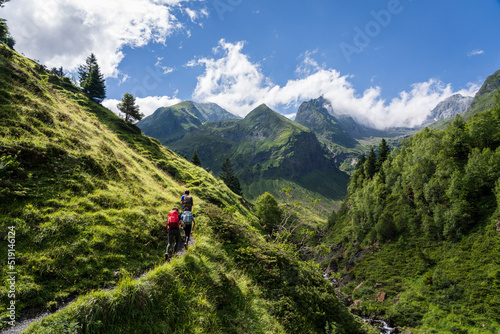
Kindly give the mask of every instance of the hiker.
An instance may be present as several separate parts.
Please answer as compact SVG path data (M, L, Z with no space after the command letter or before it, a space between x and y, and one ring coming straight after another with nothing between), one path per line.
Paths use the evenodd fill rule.
M168 233L168 244L166 249L165 258L167 260L177 252L180 248L181 242L180 225L185 226L184 222L183 222L179 216L178 208L174 207L168 214L168 217L166 225Z
M184 224L185 240L184 245L185 249L187 249L190 238L191 232L195 231L194 230L195 221L194 220L194 216L191 211L184 211L181 217L181 219L185 225Z
M186 190L184 194L181 198L181 202L183 205L183 210L186 211L192 211L193 201L192 195L191 197L190 195L190 191L188 190Z

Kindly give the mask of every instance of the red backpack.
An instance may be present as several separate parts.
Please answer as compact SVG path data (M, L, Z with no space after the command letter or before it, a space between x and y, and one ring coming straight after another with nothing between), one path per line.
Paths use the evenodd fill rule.
M179 216L177 211L176 210L172 210L168 212L167 228L167 229L174 228L179 228Z

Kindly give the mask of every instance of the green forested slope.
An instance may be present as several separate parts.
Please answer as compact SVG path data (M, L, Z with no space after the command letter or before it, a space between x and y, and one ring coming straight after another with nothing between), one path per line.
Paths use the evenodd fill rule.
M254 199L267 190L277 196L283 187L292 187L297 199L304 199L305 196L322 198L325 205L330 205L332 199L340 200L345 193L348 176L336 168L326 155L314 133L303 126L292 121L272 110L265 105L261 105L253 110L243 120L229 120L212 123L205 123L195 131L188 134L181 140L170 144L169 147L183 155L190 154L195 147L204 167L208 167L218 174L226 157L230 157L233 166L237 175L240 179L245 196L250 199Z
M338 333L363 333L364 329L335 297L333 289L314 268L299 261L296 254L283 245L272 245L263 241L257 219L241 204L242 200L211 175L160 145L156 140L143 136L138 128L125 122L103 107L91 101L68 80L50 74L41 66L0 45L0 219L2 248L7 249L8 231L15 231L15 268L1 266L1 277L4 282L12 270L16 271L15 297L10 297L7 284L0 285L0 309L3 328L9 327L7 306L15 300L17 321L24 313L56 309L74 296L81 295L75 303L31 328L32 333L67 333L81 332L104 333L169 333L174 331L200 333L240 332L277 333L324 332L325 327L336 328ZM183 257L166 264L163 260L166 236L164 225L166 213L175 205L186 187L194 194L197 218L196 245ZM136 281L133 277L154 268L147 276Z
M413 328L413 333L498 333L500 326L500 110L498 103L495 108L477 115L466 124L459 116L444 130L425 130L404 141L403 146L375 170L369 161L358 167L351 180L348 197L337 214L332 215L330 242L336 245L327 266L344 275L339 284L360 311L369 315L378 314L402 326Z

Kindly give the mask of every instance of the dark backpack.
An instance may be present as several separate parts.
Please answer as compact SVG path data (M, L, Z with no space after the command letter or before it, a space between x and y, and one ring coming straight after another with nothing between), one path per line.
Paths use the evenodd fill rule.
M185 195L183 202L183 205L186 207L191 208L193 205L193 200L192 196L188 195Z
M176 210L172 210L168 212L167 229L174 228L179 228L179 221L180 221L178 213Z
M183 219L182 219L185 224L189 225L193 222L194 218L192 212L190 211L185 211L183 214Z

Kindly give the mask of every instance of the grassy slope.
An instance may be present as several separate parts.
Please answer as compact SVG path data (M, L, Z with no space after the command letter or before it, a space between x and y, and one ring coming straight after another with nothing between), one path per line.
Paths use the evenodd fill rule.
M17 256L19 266L18 293L19 308L41 306L52 300L58 302L77 292L116 283L115 271L139 273L151 267L162 258L165 234L163 226L165 212L178 203L178 199L186 186L190 187L199 203L203 198L229 205L239 205L237 198L211 176L160 145L156 140L142 136L137 128L125 123L108 110L90 101L66 81L45 73L40 66L2 48L3 55L12 56L12 63L2 57L2 80L1 92L2 106L0 155L4 164L1 191L2 199L0 209L3 230L12 225L16 226ZM245 211L240 205L238 210Z
M334 296L333 289L312 269L298 261L290 251L264 243L250 222L255 220L236 196L209 174L160 145L158 141L141 135L135 126L128 125L108 110L90 101L67 80L49 74L39 65L22 57L0 45L0 119L2 139L0 143L0 211L3 241L10 225L16 231L16 307L18 319L21 311L32 308L53 310L74 294L83 294L74 305L59 312L34 327L33 332L59 333L77 331L107 332L171 332L172 328L191 332L301 332L301 328L308 328L312 332L322 332L328 321L336 323L340 333L365 332ZM181 193L187 186L193 191L198 217L197 246L185 257L164 265L162 260L166 238L164 223L166 212L177 203ZM1 312L5 314L8 299L6 285L0 286ZM156 266L144 279L132 282L131 277ZM84 295L87 291L113 286L119 283L119 288L110 291L100 290ZM217 204L232 215L226 215L207 203ZM3 265L1 275L6 278L7 268ZM308 295L308 303L303 304L304 293Z
M209 206L205 208L195 247L183 257L156 268L138 281L124 279L115 290L94 292L81 298L73 305L33 326L27 333L41 333L51 330L63 333L74 327L83 332L123 333L128 332L153 333L269 333L323 333L327 327L334 330L329 333L359 333L372 331L351 315L336 298L333 288L318 274L315 266L298 261L295 255L285 246L266 243L258 233L243 221L236 221L219 209Z

